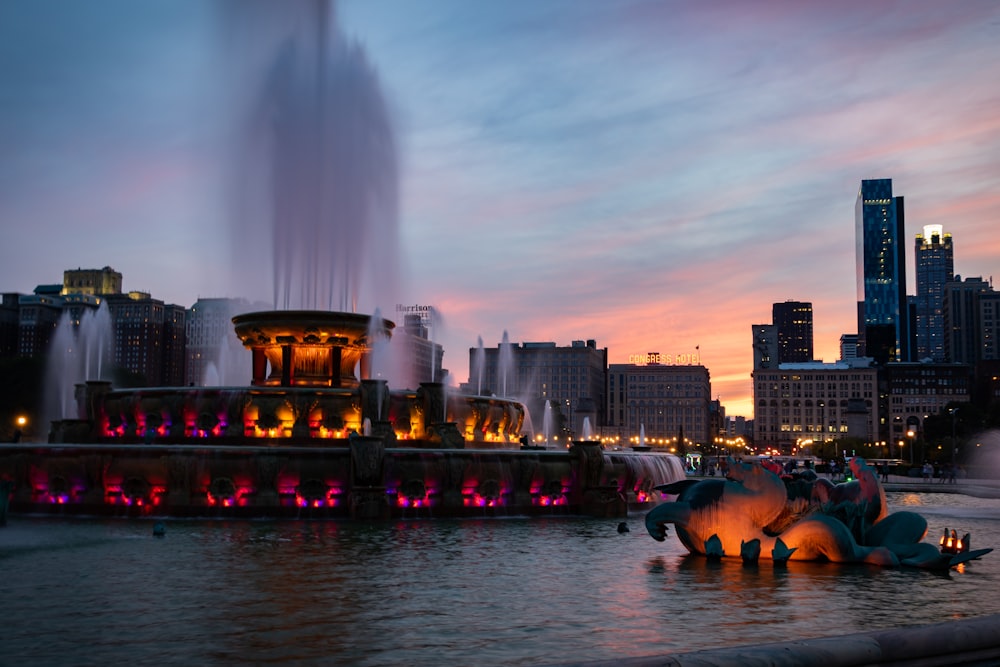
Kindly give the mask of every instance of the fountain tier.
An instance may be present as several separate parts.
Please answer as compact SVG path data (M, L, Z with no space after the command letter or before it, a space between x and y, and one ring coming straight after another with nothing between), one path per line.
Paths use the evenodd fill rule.
M77 386L77 418L53 422L48 445L0 445L0 478L13 482L12 510L33 512L250 516L301 516L374 519L411 513L434 517L494 514L582 514L616 517L651 505L660 497L653 487L684 477L679 460L667 454L604 451L598 442L582 441L567 449L544 451L521 445L526 408L514 399L454 394L442 383L424 382L416 389L390 390L386 380L370 377L374 339L390 337L393 323L364 315L318 311L255 312L233 318L237 334L252 356L253 380L250 387L165 387L115 390L108 382L90 381Z

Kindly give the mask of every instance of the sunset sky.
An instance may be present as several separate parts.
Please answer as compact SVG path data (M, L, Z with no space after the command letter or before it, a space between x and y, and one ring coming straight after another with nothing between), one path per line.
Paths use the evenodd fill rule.
M813 302L816 357L836 360L840 334L856 331L854 203L862 178L893 178L894 194L905 196L909 292L914 289L912 240L925 224L940 224L954 236L956 273L990 278L1000 265L1000 2L680 2L641 0L446 1L346 0L336 5L337 28L364 50L390 108L399 154L400 303L435 305L444 319L434 338L445 346L445 365L458 383L468 378L468 352L478 341L496 347L506 330L512 342L595 339L616 364L636 353L689 354L697 348L728 414L751 416L751 324L770 322L772 302L791 300ZM233 9L254 4L160 0L4 0L0 16L0 291L29 293L39 284L61 282L63 269L111 266L123 274L125 288L189 307L200 297L245 296L229 277L231 188L225 186L233 102L227 77L236 59L250 72L273 56L274 35L296 24L278 25L255 49L233 50ZM260 263L267 263L269 239L260 238Z

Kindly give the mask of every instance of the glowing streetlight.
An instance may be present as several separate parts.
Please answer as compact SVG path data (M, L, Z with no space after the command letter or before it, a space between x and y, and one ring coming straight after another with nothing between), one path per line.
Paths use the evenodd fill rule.
M16 427L13 434L13 442L19 442L21 438L24 429L28 423L28 418L24 415L18 415L15 419L15 423Z

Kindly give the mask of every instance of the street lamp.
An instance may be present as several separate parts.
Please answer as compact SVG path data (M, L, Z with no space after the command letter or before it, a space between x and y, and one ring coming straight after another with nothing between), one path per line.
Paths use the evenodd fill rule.
M19 442L23 434L25 428L28 422L27 417L23 415L18 415L15 420L16 427L13 436L13 442Z
M907 437L909 441L910 451L910 464L912 465L914 462L914 440L915 432L911 427L906 433Z

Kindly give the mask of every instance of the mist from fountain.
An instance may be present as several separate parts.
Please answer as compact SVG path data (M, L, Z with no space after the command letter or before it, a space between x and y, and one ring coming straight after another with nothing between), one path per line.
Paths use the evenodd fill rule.
M640 424L640 430L638 444L639 447L646 447L645 440L645 435L644 424Z
M442 316L436 308L431 308L429 312L429 321L427 322L428 332L428 339L431 345L431 356L430 381L438 381L443 383L447 381L446 375L444 369L438 369L435 342L440 338L443 331L444 324Z
M64 310L57 325L50 344L45 379L45 424L55 420L76 417L75 385L90 380L105 380L110 378L110 351L114 336L112 320L106 303L102 302L96 309L84 308L78 324L74 322L70 310Z
M390 340L385 331L384 324L380 309L376 308L369 322L367 336L369 350L368 354L369 362L369 378L374 379L385 379L388 373L390 350Z
M244 386L250 383L250 368L247 362L246 351L235 336L230 326L228 333L224 334L212 354L212 360L206 366L200 383L205 387L220 386Z
M501 397L509 397L508 384L508 380L513 380L514 368L513 352L509 339L508 332L504 330L498 356L498 377L500 381Z
M213 362L209 362L205 367L201 384L204 386L209 387L219 386L222 384L218 366Z
M553 434L553 409L550 401L546 400L544 405L543 416L543 423L542 428L543 436L546 448L548 448L550 442Z
M477 340L477 348L474 357L474 365L476 373L477 385L476 395L481 396L483 395L483 378L485 371L485 352L483 340L480 335Z
M113 325L108 307L103 300L97 309L85 311L81 318L77 339L83 355L83 379L94 377L101 379L104 371L104 359L105 353L110 351L110 343L113 336Z
M362 46L341 33L330 1L306 3L258 3L233 9L226 26L237 42L232 43L236 113L244 115L235 138L232 203L233 273L238 288L262 291L259 249L262 242L271 244L272 305L276 309L311 309L366 313L398 301L398 161L392 121L377 76Z
M582 440L587 441L593 440L593 431L589 416L588 417L584 417L582 425Z

